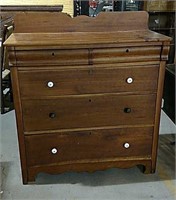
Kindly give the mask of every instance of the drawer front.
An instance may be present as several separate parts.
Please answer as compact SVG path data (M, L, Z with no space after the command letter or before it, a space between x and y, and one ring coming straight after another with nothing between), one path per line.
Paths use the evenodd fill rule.
M109 158L144 156L151 155L152 141L152 137L153 129L151 126L146 128L135 128L113 129L86 131L73 132L69 132L62 134L47 134L28 136L25 137L26 148L27 158L27 162L28 166L43 165L52 164L56 163L57 164L67 163L82 162L90 161L90 159L97 159L99 160Z
M15 52L17 61L16 61L18 66L34 66L41 65L39 66L50 65L71 65L88 64L88 50L84 49L76 50L72 49L74 50L37 50L17 51Z
M123 96L115 94L111 95L90 95L78 96L64 97L55 99L37 100L26 100L22 101L24 127L25 131L53 130L62 129L82 128L111 126L122 125L150 124L154 123L155 104L156 95L131 95Z
M70 65L92 64L109 63L120 63L146 61L159 61L160 59L161 50L161 46L145 46L141 47L117 47L112 48L78 49L68 49L54 50L56 49L50 50L18 50L15 52L16 62L17 66L34 66L59 65L63 66Z
M119 63L130 62L134 62L143 61L141 62L148 61L153 61L160 60L161 48L160 46L151 46L149 47L134 47L114 48L110 48L102 49L104 48L98 49L94 49L93 51L93 55L92 60L93 64L108 63Z
M142 67L107 67L102 68L96 67L76 68L72 69L67 69L43 70L39 68L36 70L31 71L25 70L19 71L20 88L21 96L26 97L32 98L44 96L53 96L79 94L84 94L107 93L125 92L146 91L151 91L156 92L158 76L158 72L159 66L144 66Z

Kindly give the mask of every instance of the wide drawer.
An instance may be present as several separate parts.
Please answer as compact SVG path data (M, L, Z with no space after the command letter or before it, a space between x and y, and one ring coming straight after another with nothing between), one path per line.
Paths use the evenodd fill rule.
M36 135L30 136L25 137L27 161L28 166L42 165L61 164L71 163L78 162L76 163L83 162L81 163L92 161L100 161L107 158L113 159L114 158L128 157L126 159L133 157L151 156L152 141L153 127L149 127L143 128L133 128L115 129L97 130L83 131L62 133Z
M65 129L80 128L98 127L122 125L150 124L154 123L155 104L156 96L155 94L151 95L128 95L124 96L115 94L109 95L87 95L63 97L57 98L36 100L23 100L22 103L23 115L24 127L25 131L32 131Z
M81 94L109 93L124 92L149 91L156 92L157 87L158 73L159 66L155 65L151 66L143 66L121 67L81 67L66 69L61 69L57 68L53 69L46 68L48 69L39 68L32 70L19 70L20 91L22 98L25 97L34 98L44 96L56 96L60 95Z

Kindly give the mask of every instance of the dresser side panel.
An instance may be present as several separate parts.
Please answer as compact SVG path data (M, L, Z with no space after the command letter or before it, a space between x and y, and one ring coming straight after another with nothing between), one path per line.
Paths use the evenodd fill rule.
M21 167L23 179L23 183L26 184L28 181L27 176L27 169L26 156L25 143L23 131L23 123L22 108L20 96L18 73L18 69L15 67L11 67L11 73L12 85L13 93L14 103L16 118L17 127L18 137L19 147L21 163Z

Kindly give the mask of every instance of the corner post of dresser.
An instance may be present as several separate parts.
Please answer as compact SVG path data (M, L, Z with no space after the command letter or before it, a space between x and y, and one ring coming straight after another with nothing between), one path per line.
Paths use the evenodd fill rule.
M155 113L154 130L153 138L152 151L152 173L154 173L156 169L157 153L158 146L159 132L160 121L161 109L162 101L163 91L164 81L165 73L165 69L166 61L161 61L160 64L159 73L158 82L158 86L156 98L156 108Z
M164 41L162 44L161 52L160 57L160 63L159 72L157 92L156 103L155 117L154 128L153 142L152 147L152 172L154 173L156 168L157 154L158 145L159 133L160 120L161 110L162 101L163 93L164 81L165 73L166 61L168 60L168 56L170 48L170 44L171 42L170 40L168 41Z
M12 76L11 74L12 86L13 94L15 110L16 120L17 130L19 145L21 165L22 174L23 180L23 184L27 184L28 182L27 168L26 157L25 144L23 128L23 124L22 109L20 94L19 80L18 77L18 68L15 66L11 66L11 70Z
M168 59L169 52L171 43L171 41L167 41L163 42L161 53L160 59L163 61L167 61Z

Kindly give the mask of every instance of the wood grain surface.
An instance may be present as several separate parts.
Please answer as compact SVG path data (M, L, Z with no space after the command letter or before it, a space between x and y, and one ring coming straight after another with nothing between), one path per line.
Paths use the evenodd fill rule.
M26 100L22 101L23 113L24 131L51 130L73 128L101 127L102 126L129 125L153 124L154 122L155 106L156 94L148 95L129 95L107 94L106 95L102 94L103 95L80 95L66 96L58 98L51 98L40 100L42 99ZM126 108L130 108L132 112L127 113L123 110ZM54 113L55 117L50 117L50 113Z
M137 128L115 129L110 129L95 131L90 131L74 132L61 134L50 134L31 136L26 136L25 139L27 150L28 166L42 165L60 163L60 165L68 163L83 163L87 160L99 159L103 159L110 158L108 159L116 158L142 156L147 156L151 154L151 143L152 139L153 127L149 127L147 128ZM59 151L55 154L52 154L52 149L55 148ZM127 150L124 146L125 143L129 143L130 146Z
M148 30L143 30L141 31L137 30L135 31L131 31L121 32L123 31L116 32L108 31L108 35L106 32L76 32L52 33L40 32L29 34L31 33L13 33L5 43L4 42L5 46L46 46L50 47L53 46L59 48L73 48L78 47L80 48L85 45L90 48L92 45L103 44L112 44L136 42L144 42L171 41L170 37L165 36Z
M83 15L72 18L67 14L63 13L25 13L20 13L16 15L15 20L15 32L21 33L48 32L46 33L67 32L107 32L107 30L111 29L111 31L119 31L140 30L147 29L148 24L148 13L143 11L139 12L111 12L107 13L101 12L96 18L92 18Z
M154 46L142 47L140 46L136 47L106 48L96 48L96 45L94 48L74 49L66 50L68 49L60 50L55 49L51 50L35 50L31 51L21 50L17 51L14 58L17 66L41 66L51 65L49 66L56 65L64 66L71 65L88 65L114 63L125 63L128 59L128 62L152 61L159 61L161 52L161 46L156 46L152 45Z
M130 66L126 67L120 66L110 66L104 65L100 67L98 64L93 66L86 66L65 68L57 67L51 69L51 67L42 68L40 67L36 67L32 70L29 68L22 68L19 72L20 88L21 98L29 99L44 98L48 96L78 95L83 94L111 93L127 92L151 92L155 93L157 88L158 73L159 67L158 65L138 66ZM127 83L127 78L132 78L133 80L132 84ZM50 82L53 82L54 86L50 89L47 84Z

